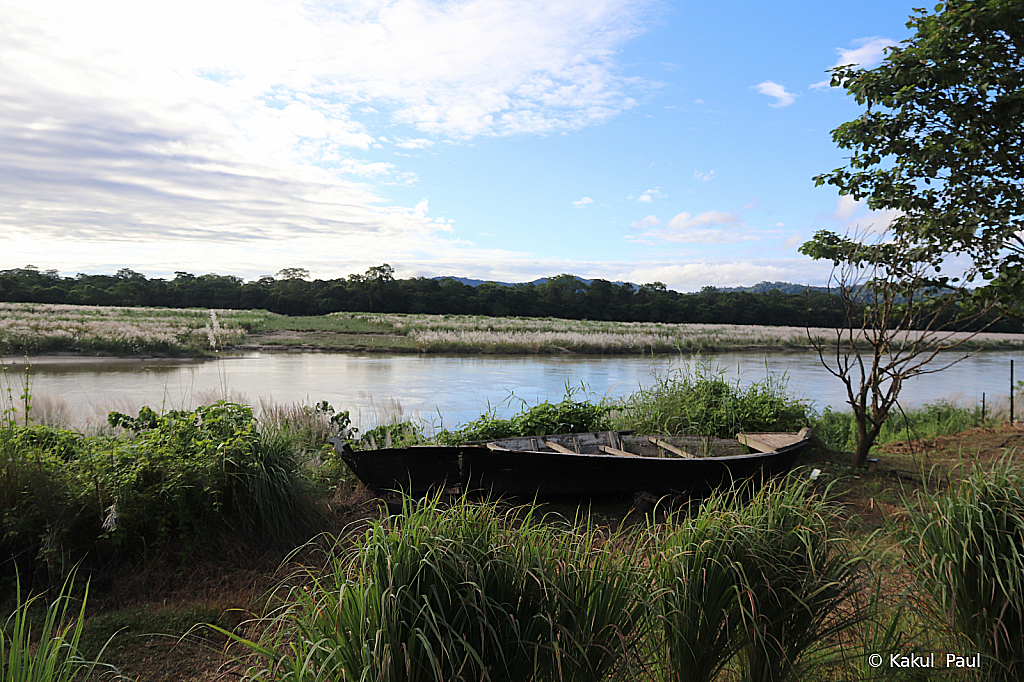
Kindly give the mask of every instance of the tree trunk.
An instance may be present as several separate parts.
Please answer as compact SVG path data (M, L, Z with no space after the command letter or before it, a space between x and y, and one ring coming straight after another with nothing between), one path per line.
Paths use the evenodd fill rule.
M877 423L870 419L868 415L855 410L855 416L857 423L857 442L854 459L854 467L862 467L866 464L870 450L876 440L881 428L882 423L886 417L882 417L881 422Z

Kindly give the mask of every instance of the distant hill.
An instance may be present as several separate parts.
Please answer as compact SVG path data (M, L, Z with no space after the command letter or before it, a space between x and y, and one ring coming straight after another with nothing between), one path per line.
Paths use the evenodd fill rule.
M815 292L828 293L828 288L782 282L763 282L747 287L716 287L717 291L728 292L739 292L762 293L777 290L784 294L802 294L809 290ZM486 282L492 282L502 286L511 287L517 286L517 283L499 282L462 277L445 276L431 278L437 280L453 280L469 286L475 287ZM549 278L544 277L527 283L539 286L547 282ZM581 283L588 285L595 280L576 277ZM622 286L625 282L613 282L616 286ZM631 284L634 289L639 289L639 285Z
M475 287L488 282L494 283L501 286L512 287L522 284L531 284L538 286L545 284L550 279L546 277L523 283L512 283L489 280L482 280L470 278L449 276L439 276L431 278L435 280L452 280L457 281L465 285ZM594 280L576 276L576 279L582 283L589 286ZM627 283L617 281L611 283L620 286ZM636 284L630 285L635 289L639 288Z
M784 294L801 294L810 291L824 293L828 293L829 289L825 287L796 284L784 282L762 282L749 287L723 287L717 288L721 291L735 291L755 293L763 293L774 290L777 290Z

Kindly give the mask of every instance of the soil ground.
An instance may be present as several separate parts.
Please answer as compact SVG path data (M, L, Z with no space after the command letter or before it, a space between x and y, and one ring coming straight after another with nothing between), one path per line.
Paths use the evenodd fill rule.
M163 556L131 568L109 584L95 585L90 598L86 654L94 652L113 635L103 657L130 679L145 682L209 682L240 679L243 669L226 646L226 638L207 627L192 627L197 623L212 623L231 630L265 609L270 592L301 563L316 562L313 554L296 559L284 553L273 554L238 546L222 553L216 561L194 556ZM898 536L904 505L927 489L938 490L975 466L988 466L1004 457L1024 457L1024 428L1004 424L925 441L896 443L877 449L877 463L867 469L855 469L849 453L814 451L797 464L807 471L820 470L815 479L831 485L844 507L846 531L865 536L882 527ZM330 502L336 535L357 538L369 521L385 513L378 501L362 489L345 489ZM614 507L594 506L593 511L596 518L611 522L619 514ZM564 514L571 511L555 504L554 510Z

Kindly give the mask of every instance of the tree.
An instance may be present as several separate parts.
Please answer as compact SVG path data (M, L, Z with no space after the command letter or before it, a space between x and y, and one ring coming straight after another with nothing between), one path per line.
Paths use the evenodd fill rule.
M276 273L276 276L284 280L298 279L303 280L309 279L310 273L306 268L289 267L282 269Z
M975 336L993 323L992 303L968 307L963 304L971 297L966 287L935 291L931 266L912 260L904 242L885 234L868 243L863 239L840 239L830 243L819 234L817 241L805 244L801 250L815 257L832 259L834 266L829 289L839 295L830 298L839 308L833 316L836 321L834 338L827 342L808 334L823 366L844 383L856 424L857 438L854 466L864 465L884 423L898 403L899 393L905 381L913 377L941 371L969 356L961 351Z
M853 151L847 166L816 177L816 185L828 183L874 210L890 210L896 216L884 230L843 236L823 230L799 249L813 258L832 260L843 309L833 354L818 348L823 364L845 383L858 428L856 463L862 465L906 378L947 368L939 353L964 346L963 336L948 336L942 322L952 319L954 328L984 329L993 305L1020 317L1024 307L1024 185L1024 4L1018 0L950 0L931 13L917 9L908 24L916 35L889 51L881 65L868 71L851 64L833 69L832 86L843 86L868 111L832 132L838 147ZM852 313L859 298L868 303L859 319ZM969 288L978 278L985 283L977 289Z
M897 212L890 229L913 252L913 261L932 266L932 285L955 285L978 278L985 283L976 293L1019 319L1024 310L1024 143L1024 4L1018 0L951 0L937 6L933 14L917 9L907 25L917 31L913 37L889 51L882 65L867 71L851 65L833 69L832 86L842 86L868 109L862 116L832 131L838 147L853 151L847 166L816 177L816 184L835 184L842 194L865 200L870 208ZM944 274L942 270L957 253L968 259L966 274ZM837 240L837 235L826 232L826 239Z

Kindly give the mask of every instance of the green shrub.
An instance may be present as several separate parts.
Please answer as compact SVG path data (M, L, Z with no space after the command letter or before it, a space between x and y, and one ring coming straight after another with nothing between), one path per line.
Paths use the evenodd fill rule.
M932 596L937 616L959 639L965 651L980 652L985 658L984 667L986 679L1024 680L1024 476L1007 460L987 471L979 470L948 490L933 492L919 510L910 505L910 533L904 545L909 567L919 579L923 590Z
M379 425L366 431L360 435L355 444L362 449L371 449L412 446L424 443L426 439L421 426L410 420L401 420L395 419Z
M965 407L948 401L938 401L924 405L919 408L892 412L884 423L876 441L877 445L956 434L983 424L980 406ZM821 443L835 451L855 451L857 441L856 424L853 414L825 408L814 424L814 433Z
M171 411L161 415L145 407L134 417L112 412L110 423L127 431L119 437L85 437L51 427L6 425L0 429L0 551L7 550L23 573L34 573L44 566L52 579L65 574L70 567L98 547L105 556L122 557L158 549L174 541L180 550L206 545L227 531L271 544L291 547L309 538L323 526L319 495L303 462L303 446L291 432L273 428L260 430L249 407L223 402L189 411Z
M404 516L373 524L359 545L337 557L328 576L313 570L303 580L307 585L290 589L285 608L268 618L266 640L247 644L266 658L266 666L250 670L248 679L311 682L315 680L411 681L488 680L570 680L582 682L602 680L624 660L636 627L642 622L637 590L643 588L636 557L619 555L615 541L593 528L583 532L546 525L529 513L501 509L495 504L471 504L463 500L443 510L434 499L415 510L407 499Z
M730 383L723 378L723 370L713 370L707 364L699 364L693 369L684 368L658 378L653 387L641 389L623 401L616 421L619 428L636 430L642 433L688 434L732 438L737 432L796 431L810 423L815 416L809 404L787 394L785 378L770 374L762 381L743 387L738 380Z
M848 543L830 530L835 511L831 504L812 491L811 483L789 480L766 485L751 496L741 490L715 494L703 503L698 513L677 519L652 560L655 590L652 599L657 628L652 650L652 664L663 680L696 682L716 680L726 666L741 668L743 680L762 682L804 679L806 672L815 667L814 651L867 615L853 599L861 585L862 560L852 552Z
M596 403L586 400L577 400L573 397L579 391L567 388L566 395L559 403L544 402L524 409L518 414L506 419L495 418L493 410L454 431L443 430L433 439L440 444L456 445L461 443L514 437L599 431L611 428L608 419L612 406L603 402Z

